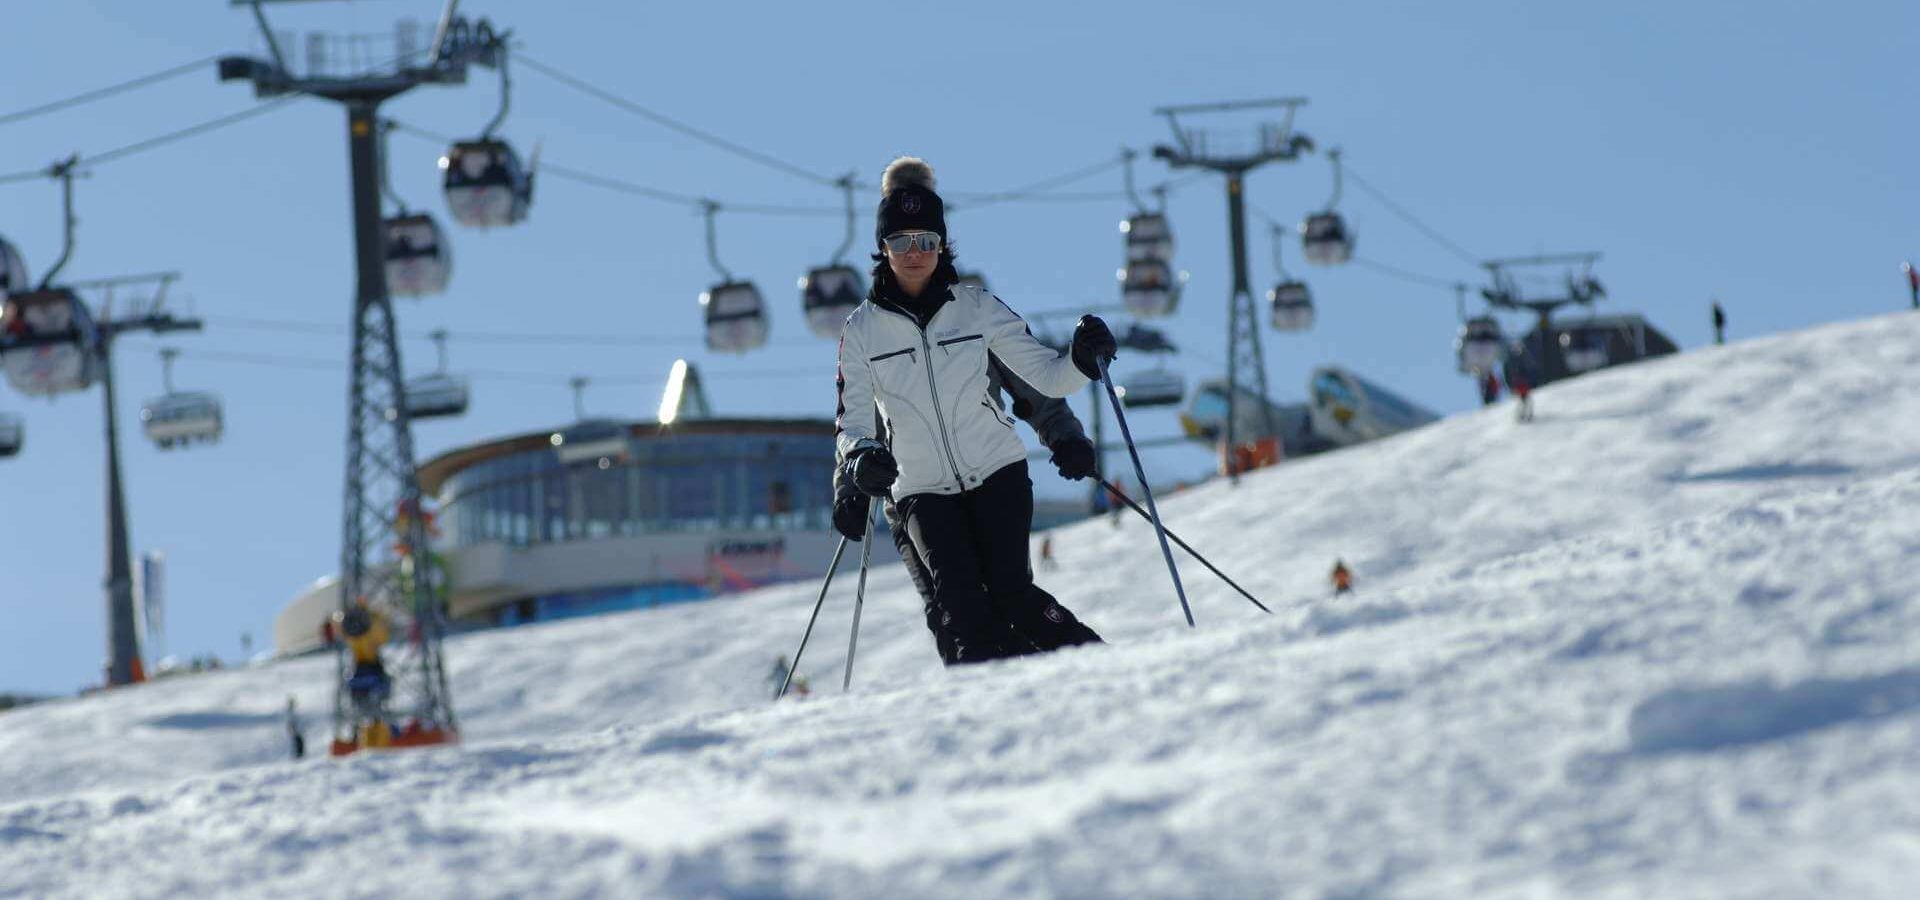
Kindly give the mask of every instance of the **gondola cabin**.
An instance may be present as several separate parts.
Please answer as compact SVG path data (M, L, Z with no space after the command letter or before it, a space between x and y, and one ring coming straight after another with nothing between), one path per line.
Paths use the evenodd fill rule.
M1165 317L1174 311L1178 303L1178 294L1170 264L1160 259L1130 260L1118 274L1122 287L1123 300L1130 313L1141 318Z
M415 420L451 417L464 414L469 407L470 393L466 378L442 373L435 373L410 379L404 386L405 405L409 418Z
M19 416L12 414L0 414L0 458L10 457L18 454L23 447L25 434L24 422Z
M448 206L456 222L471 227L496 227L514 224L524 219L531 201L532 177L512 148L505 141L483 139L455 143L440 161L443 171L443 187Z
M1304 331L1313 327L1315 320L1315 310L1307 284L1299 281L1286 281L1278 284L1268 292L1268 297L1271 309L1271 321L1274 328L1283 331Z
M1490 316L1478 316L1470 319L1462 325L1455 344L1460 372L1468 374L1494 372L1504 353L1505 341L1498 321Z
M1128 408L1151 408L1181 404L1185 395L1185 378L1178 373L1164 368L1154 368L1135 373L1126 378L1124 383L1118 390L1123 405Z
M593 462L609 465L627 461L631 453L631 436L629 426L622 422L600 419L582 421L550 435L549 442L556 456L563 465Z
M706 343L709 350L727 353L742 353L766 345L769 329L764 302L756 286L747 281L730 281L718 284L700 296L706 323Z
M31 290L31 284L24 260L16 249L10 242L0 239L0 299L12 294Z
M1337 212L1327 211L1310 215L1301 226L1303 253L1309 262L1318 265L1331 265L1345 263L1351 258L1354 239L1344 220Z
M444 292L450 279L451 263L450 246L444 234L432 217L425 214L411 214L386 219L384 223L385 241L385 271L389 292L394 297L420 297Z
M217 442L223 434L222 404L216 395L208 392L170 392L143 405L140 415L145 435L163 450L194 442Z
M0 358L8 383L21 394L47 396L90 388L98 376L98 328L84 303L69 289L54 288L9 295L0 309L0 332L11 346Z
M1129 261L1144 260L1157 260L1170 263L1173 253L1173 239L1169 224L1163 214L1148 213L1134 216L1122 222L1120 227L1126 238L1126 257Z
M850 266L834 265L814 269L800 282L804 310L809 328L818 337L836 339L840 336L845 320L862 301L866 292L864 281L859 272Z
M1570 373L1579 374L1608 366L1611 362L1606 335L1594 330L1561 332L1559 340L1566 366Z

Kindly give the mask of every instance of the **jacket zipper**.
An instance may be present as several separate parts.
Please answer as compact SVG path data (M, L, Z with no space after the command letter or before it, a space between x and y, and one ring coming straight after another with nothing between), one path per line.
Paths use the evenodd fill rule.
M932 361L931 347L928 342L923 327L920 331L920 338L924 351L925 365L937 420L940 428L943 444L957 487L964 492L966 488L965 484L958 470L957 461L954 457L937 388Z

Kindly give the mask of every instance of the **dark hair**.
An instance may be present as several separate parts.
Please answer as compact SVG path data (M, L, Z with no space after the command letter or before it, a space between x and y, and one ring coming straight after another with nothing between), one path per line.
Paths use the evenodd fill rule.
M945 287L957 283L960 279L955 265L956 255L951 242L943 242L939 254L939 263L929 283ZM870 256L874 263L870 275L876 288L883 286L890 288L895 287L895 280L884 250L878 250Z

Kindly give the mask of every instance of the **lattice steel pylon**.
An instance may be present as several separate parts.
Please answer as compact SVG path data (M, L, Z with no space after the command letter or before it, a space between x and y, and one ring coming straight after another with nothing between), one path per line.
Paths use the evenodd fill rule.
M340 77L292 74L256 0L249 1L272 58L226 57L219 62L221 80L251 80L259 97L297 93L338 102L347 110L357 277L352 319L339 614L333 733L335 755L364 747L441 743L458 733L441 652L446 616L443 600L444 577L431 550L431 514L422 505L394 315L385 277L381 195L383 165L378 114L379 104L420 84L462 84L470 63L498 67L504 56L507 34L496 34L484 20L473 26L454 15L456 0L448 0L425 62L416 66L410 52L395 59L391 69ZM397 652L385 645L388 631L399 639Z
M1303 97L1166 107L1154 110L1167 118L1178 144L1157 146L1153 154L1175 168L1191 167L1212 169L1226 175L1233 274L1229 305L1227 396L1228 408L1222 433L1228 479L1236 485L1241 468L1234 460L1234 450L1239 446L1238 423L1239 405L1246 400L1255 400L1263 437L1277 438L1280 432L1273 419L1259 330L1259 318L1249 284L1246 243L1244 177L1247 172L1271 161L1290 161L1314 148L1310 137L1292 132L1293 111L1307 102ZM1274 107L1286 109L1282 124L1260 126L1253 143L1235 147L1231 141L1209 140L1208 133L1180 126L1178 115Z

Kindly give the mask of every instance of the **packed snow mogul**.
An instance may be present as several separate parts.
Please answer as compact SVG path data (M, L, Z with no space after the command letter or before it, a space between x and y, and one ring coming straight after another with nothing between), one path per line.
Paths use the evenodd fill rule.
M1117 345L1104 321L1084 315L1077 324L1069 353L1063 355L1037 341L1010 307L977 286L960 284L931 167L918 158L901 157L889 165L882 178L872 290L843 326L838 367L837 450L855 485L865 495L890 500L923 569L945 630L953 636L952 663L972 663L1012 654L1009 628L1028 635L1058 624L1048 613L1061 607L1035 602L1028 552L1033 500L1024 444L992 395L989 355L1042 395L1065 398L1099 375L1098 360L1113 358Z
M1095 449L1066 401L1041 394L1022 382L989 353L989 399L998 409L1003 388L1013 396L1013 413L1029 424L1052 453L1052 461L1062 478L1072 481L1096 475ZM1041 607L1041 616L1023 629L1005 621L1001 657L1048 651L1075 644L1101 642L1101 638L1047 592L1029 581L1030 602ZM896 504L889 500L883 504L893 539L906 570L923 601L923 614L942 661L950 665L960 661L956 656L956 641L921 556L909 539ZM866 498L855 487L846 466L837 466L834 475L834 527L853 541L863 540L868 506ZM1042 569L1050 568L1050 535L1042 542Z

